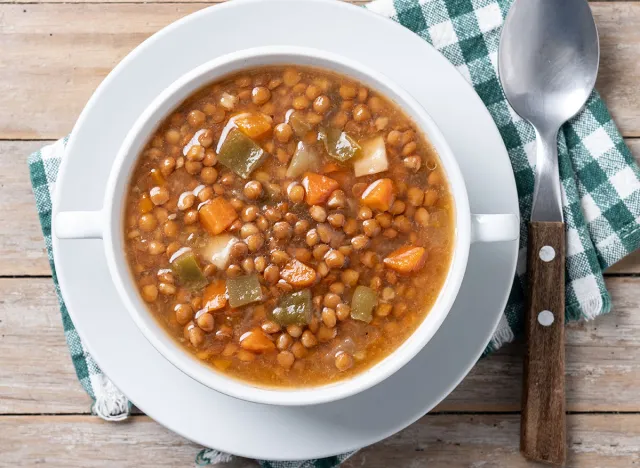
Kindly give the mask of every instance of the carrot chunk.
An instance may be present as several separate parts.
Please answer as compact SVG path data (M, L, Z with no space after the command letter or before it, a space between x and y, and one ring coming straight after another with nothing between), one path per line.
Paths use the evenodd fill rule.
M154 184L159 186L164 185L165 181L164 177L158 169L154 168L150 170L150 174L152 181L153 179Z
M263 136L271 130L271 119L266 115L259 113L245 113L237 116L234 120L236 125L244 134L253 139Z
M302 181L303 188L304 186L306 193L305 200L307 204L312 205L323 203L327 200L333 191L339 188L338 182L328 177L316 173L306 172Z
M322 170L323 174L326 174L336 172L341 170L340 166L337 164L332 162L328 162L323 165Z
M148 193L144 192L141 196L138 205L138 209L141 214L147 213L151 212L154 208L154 205Z
M389 254L383 261L386 266L399 273L404 274L408 274L417 271L423 267L426 261L426 250L422 247L404 246Z
M294 259L285 265L285 266L280 273L281 277L290 284L295 287L306 287L311 285L315 282L316 276L315 270L301 262Z
M215 280L205 288L203 295L203 301L207 310L214 311L224 308L227 304L226 287L226 282L223 280Z
M212 235L218 235L224 231L236 220L238 216L235 210L231 204L223 198L219 197L214 199L210 202L202 206L199 210L199 220L203 227Z
M393 203L395 196L392 179L384 178L375 181L368 186L363 193L361 198L363 203L369 207L376 210L385 211L389 209Z
M255 328L243 334L240 338L240 346L244 349L258 353L262 353L276 350L275 344L260 328Z

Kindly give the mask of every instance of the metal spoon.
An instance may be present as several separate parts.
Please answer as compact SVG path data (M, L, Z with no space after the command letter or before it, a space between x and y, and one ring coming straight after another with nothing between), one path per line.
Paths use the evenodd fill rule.
M564 380L564 284L565 236L557 153L557 134L561 126L583 107L595 84L599 60L599 44L597 31L590 8L585 0L515 0L504 23L498 57L500 79L509 103L518 114L534 126L537 140L535 187L529 232L528 260L529 294L526 322L527 351L525 355L521 429L521 451L526 458L563 466L566 459L566 434Z

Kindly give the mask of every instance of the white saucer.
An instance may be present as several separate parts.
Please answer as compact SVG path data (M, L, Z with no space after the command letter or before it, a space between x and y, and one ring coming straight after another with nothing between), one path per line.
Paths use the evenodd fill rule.
M53 237L54 253L58 277L70 314L84 343L105 373L141 409L168 428L200 444L247 457L267 459L299 459L323 457L366 446L393 434L417 420L452 391L479 358L500 318L512 284L519 242L477 245L471 249L467 273L454 308L434 338L416 358L387 381L359 395L338 402L312 407L277 407L247 403L210 390L186 376L161 357L137 329L118 298L110 280L100 240L58 240ZM112 71L95 93L75 126L58 179L55 210L92 210L101 208L105 184L114 156L129 127L152 99L166 86L183 73L212 58L234 50L263 45L292 44L328 50L359 61L388 75L420 101L442 129L459 161L466 181L473 213L519 213L513 172L500 135L484 105L451 64L423 40L401 26L358 7L333 1L307 0L239 0L202 10L167 27L143 43Z

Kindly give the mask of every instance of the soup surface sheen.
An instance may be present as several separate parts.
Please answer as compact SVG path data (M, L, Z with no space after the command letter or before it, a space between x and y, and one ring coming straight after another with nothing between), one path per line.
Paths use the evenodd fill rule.
M415 330L432 307L448 273L454 241L454 205L436 153L407 115L387 98L357 82L324 70L301 67L264 67L227 77L197 92L162 122L144 149L130 181L126 210L125 247L133 278L150 311L177 342L203 362L228 375L255 384L274 387L300 387L327 384L361 372L390 354Z

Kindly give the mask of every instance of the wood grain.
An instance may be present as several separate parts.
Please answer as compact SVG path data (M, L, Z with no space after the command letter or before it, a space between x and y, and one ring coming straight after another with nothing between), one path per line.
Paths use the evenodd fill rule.
M91 416L33 416L0 417L0 454L0 467L29 467L42 464L48 467L67 467L71 466L132 468L166 466L193 466L194 457L200 447L172 433L145 416L136 416L126 423L107 423ZM345 468L365 467L369 468L410 467L451 468L462 467L519 468L539 466L522 458L518 451L518 435L519 417L515 415L443 415L435 414L426 416L416 423L392 437L361 451L345 464ZM640 462L640 415L621 415L577 414L568 416L569 438L569 454L567 466L578 468L627 468ZM246 460L241 460L228 468L245 468L258 466Z
M48 4L0 4L0 108L4 110L0 115L0 139L45 139L58 138L68 133L82 108L96 87L117 62L146 38L175 20L210 5L205 3L181 3L137 4L52 3ZM612 113L625 136L640 136L640 96L635 90L640 74L640 2L599 2L592 5L601 37L602 61L598 86L608 103Z
M47 275L51 273L46 253L42 234L35 205L35 199L31 187L27 162L27 156L49 142L45 141L26 142L10 141L6 142L0 141L0 212L2 216L0 227L0 276L17 275Z
M527 307L525 313L525 346L520 449L524 456L532 460L563 466L566 459L565 384L565 342L564 338L565 282L565 225L561 222L545 222L537 221L529 223L527 272L529 280L529 291ZM543 324L539 322L539 315L543 310L551 314L552 324ZM548 260L543 259L541 253L543 248L551 248L554 256Z
M88 413L90 401L76 379L65 342L57 303L50 278L18 278L14 279L0 279L0 414ZM567 408L571 411L640 411L640 314L636 313L640 309L639 278L608 278L607 285L613 297L614 312L589 323L573 323L567 326L566 369ZM520 407L522 372L522 345L517 344L506 347L488 358L482 359L456 390L438 407L437 411L457 412L498 411L518 411Z

